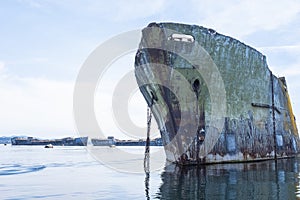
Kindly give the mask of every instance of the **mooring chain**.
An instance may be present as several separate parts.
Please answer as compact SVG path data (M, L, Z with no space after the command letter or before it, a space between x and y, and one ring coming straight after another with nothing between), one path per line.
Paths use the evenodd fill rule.
M147 136L146 145L146 149L145 153L149 153L150 149L149 151L150 141L150 134L151 124L152 114L151 109L149 106L147 109ZM148 146L148 151L147 149Z
M144 166L144 171L147 173L149 173L149 168L150 168L149 164L150 152L150 136L151 124L152 114L151 109L149 106L147 109L147 136L145 149Z

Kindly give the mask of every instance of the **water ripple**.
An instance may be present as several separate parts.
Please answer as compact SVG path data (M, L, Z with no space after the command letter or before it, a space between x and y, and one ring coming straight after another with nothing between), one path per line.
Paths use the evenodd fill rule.
M47 168L43 165L28 165L12 164L4 165L6 164L2 165L0 165L0 176L11 175L21 174L34 172L39 171L45 168Z

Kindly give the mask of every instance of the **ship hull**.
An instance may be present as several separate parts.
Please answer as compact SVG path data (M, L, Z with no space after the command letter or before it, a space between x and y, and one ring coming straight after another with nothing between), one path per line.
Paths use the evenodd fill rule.
M267 66L266 57L254 49L230 37L222 35L211 29L181 24L165 23L158 24L153 23L144 29L140 46L135 59L135 75L141 91L157 122L165 149L167 160L181 164L195 164L229 162L239 162L281 158L295 156L299 151L299 141L298 132L288 93L285 79L274 76Z

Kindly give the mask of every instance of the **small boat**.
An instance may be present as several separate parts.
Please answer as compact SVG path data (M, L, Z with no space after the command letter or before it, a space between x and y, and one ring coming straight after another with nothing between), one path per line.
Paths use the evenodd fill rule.
M53 148L53 145L52 144L48 144L47 146L46 144L44 148Z

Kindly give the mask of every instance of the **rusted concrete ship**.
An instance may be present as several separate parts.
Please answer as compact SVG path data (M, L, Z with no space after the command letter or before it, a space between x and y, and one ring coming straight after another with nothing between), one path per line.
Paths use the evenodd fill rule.
M285 77L276 78L268 68L265 56L253 48L248 46L233 38L220 34L213 30L198 26L172 23L151 23L142 32L142 38L135 59L135 74L140 90L152 111L159 128L168 161L175 162L181 164L195 164L229 162L239 162L290 157L298 154L300 145L296 123L288 93Z

